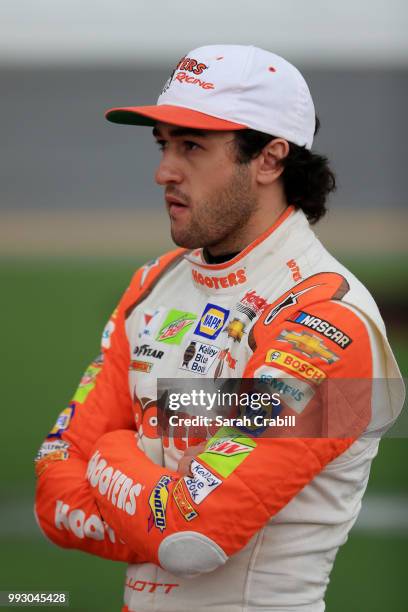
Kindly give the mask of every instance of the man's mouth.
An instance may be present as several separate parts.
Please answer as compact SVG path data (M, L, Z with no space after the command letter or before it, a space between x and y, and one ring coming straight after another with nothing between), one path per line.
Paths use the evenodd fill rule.
M168 211L171 217L177 215L184 210L187 210L188 206L183 200L175 196L171 195L165 195L165 199Z

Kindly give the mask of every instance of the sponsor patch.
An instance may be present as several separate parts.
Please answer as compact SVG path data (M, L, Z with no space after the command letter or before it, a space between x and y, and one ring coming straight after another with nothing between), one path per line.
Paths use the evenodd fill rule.
M156 359L160 359L164 356L164 351L159 350L155 349L150 346L146 344L140 346L136 346L133 352L134 355L138 356L151 357Z
M256 442L245 436L238 436L234 437L217 438L211 441L204 452L198 456L207 464L216 470L219 474L225 478L229 476L249 455L253 451L256 446Z
M77 538L82 539L87 538L99 541L105 540L107 535L111 543L116 543L116 536L113 530L95 514L86 515L82 509L78 508L70 509L72 508L61 500L57 500L54 515L55 527L60 530L65 530L74 534Z
M169 312L162 325L156 338L157 341L172 344L180 344L184 336L196 320L198 316L193 313L186 312L173 309L169 311Z
M136 500L142 490L142 485L135 482L125 474L112 466L108 465L107 461L102 457L100 451L96 450L88 463L86 475L91 487L98 488L99 493L103 496L115 507L131 516L135 514L137 509Z
M131 360L129 367L129 370L134 371L138 371L146 373L150 373L151 370L153 366L153 363L145 361L139 360Z
M268 305L267 301L256 293L253 289L252 291L247 292L240 302L238 303L236 308L238 312L245 314L248 318L251 321L261 314Z
M237 360L231 356L229 348L227 348L222 350L219 354L218 358L219 362L216 369L214 376L215 379L220 378L223 371L224 366L225 362L230 369L235 369Z
M161 317L164 313L166 309L163 307L156 308L158 309L144 311L142 317L142 328L140 332L139 330L138 337L141 339L147 338L148 339L153 337L157 330L159 322Z
M68 459L69 455L68 449L69 447L69 443L57 439L52 441L43 443L39 450L35 459L35 467L36 475L40 476L50 463L57 461Z
M323 380L327 378L326 374L320 369L306 361L292 354L272 347L266 354L265 363L275 365L281 365L294 372L295 372L305 379L310 380L319 385Z
M264 321L264 325L269 325L276 317L281 311L298 303L298 297L311 290L322 285L317 284L296 292L291 292L282 300L271 309Z
M90 391L94 389L96 383L96 379L103 367L96 362L93 362L87 369L84 374L81 380L78 388L75 393L73 397L73 401L81 403L84 403Z
M207 374L220 352L220 348L212 345L200 342L192 341L185 350L182 363L180 369L185 370L202 375Z
M68 428L71 420L75 412L76 404L72 403L60 413L54 426L48 434L47 438L55 438L53 437L59 438L64 431Z
M148 532L154 526L162 532L166 529L166 510L169 496L168 485L173 479L169 476L163 475L153 489L149 497L149 505L151 509L151 512L148 519Z
M208 303L205 308L197 325L194 331L194 334L210 339L216 339L224 326L225 322L227 319L230 311L214 304Z
M294 317L287 319L305 327L312 329L328 338L339 346L340 348L345 349L351 344L352 339L341 330L330 322L324 319L322 319L307 312L303 311L299 311L292 316Z
M291 343L294 349L311 358L315 357L320 358L330 364L339 360L339 357L325 346L322 339L312 334L304 333L299 333L291 331L283 330L276 340Z
M193 459L191 466L192 477L185 476L183 480L190 495L193 502L198 505L202 503L210 493L214 491L216 488L222 484L222 480L217 477L209 470L202 465L197 460Z
M232 337L234 341L240 342L245 332L245 324L240 320L235 318L229 322L225 331L227 332L228 337Z
M106 349L109 349L111 345L111 336L115 329L115 322L111 320L109 320L104 329L102 335L101 342L101 346Z
M293 259L292 259L286 262L287 267L288 266L292 273L292 277L294 281L295 282L299 282L302 278L301 274L300 269L295 260Z
M196 284L210 288L219 289L227 289L234 286L237 286L246 282L246 274L245 269L241 268L235 272L231 272L226 276L207 276L195 269L192 270L192 278Z
M289 374L282 376L283 372L277 369L273 369L269 367L263 368L266 373L257 372L257 376L261 382L270 385L274 392L278 393L281 400L285 405L299 414L301 414L316 392L311 385Z
M186 521L190 521L197 517L198 513L193 507L187 498L183 488L181 479L176 485L173 490L173 497L180 512Z
M68 451L69 443L62 440L57 439L52 441L45 441L41 446L36 455L35 461L38 461L57 451L65 453L65 457L63 458L68 458L69 454Z
M135 579L128 577L125 583L125 587L133 590L139 593L144 591L148 593L158 593L167 595L172 593L172 589L179 587L180 585L176 583L161 583L143 580Z

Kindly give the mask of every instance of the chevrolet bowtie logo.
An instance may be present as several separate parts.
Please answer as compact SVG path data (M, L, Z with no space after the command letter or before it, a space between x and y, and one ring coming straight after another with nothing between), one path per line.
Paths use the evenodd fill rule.
M334 353L326 348L323 341L318 337L314 335L305 333L298 333L291 331L283 330L277 339L281 341L287 342L293 345L295 349L309 357L320 357L330 364L339 360L339 357Z

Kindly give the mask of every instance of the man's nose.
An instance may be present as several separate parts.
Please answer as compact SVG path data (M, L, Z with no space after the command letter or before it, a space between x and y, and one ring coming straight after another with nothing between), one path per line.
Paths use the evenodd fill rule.
M181 170L170 156L163 156L155 173L155 179L156 183L162 186L166 185L170 183L181 183L183 178Z

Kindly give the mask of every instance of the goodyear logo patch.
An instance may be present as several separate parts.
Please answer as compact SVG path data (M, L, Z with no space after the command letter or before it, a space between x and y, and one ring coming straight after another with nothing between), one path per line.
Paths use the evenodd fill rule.
M214 304L208 303L205 308L195 329L194 334L210 339L216 339L223 328L230 311Z
M151 511L148 520L148 532L154 526L162 532L166 529L166 510L169 496L168 485L173 479L169 476L164 475L160 479L152 491L149 498L149 504Z

